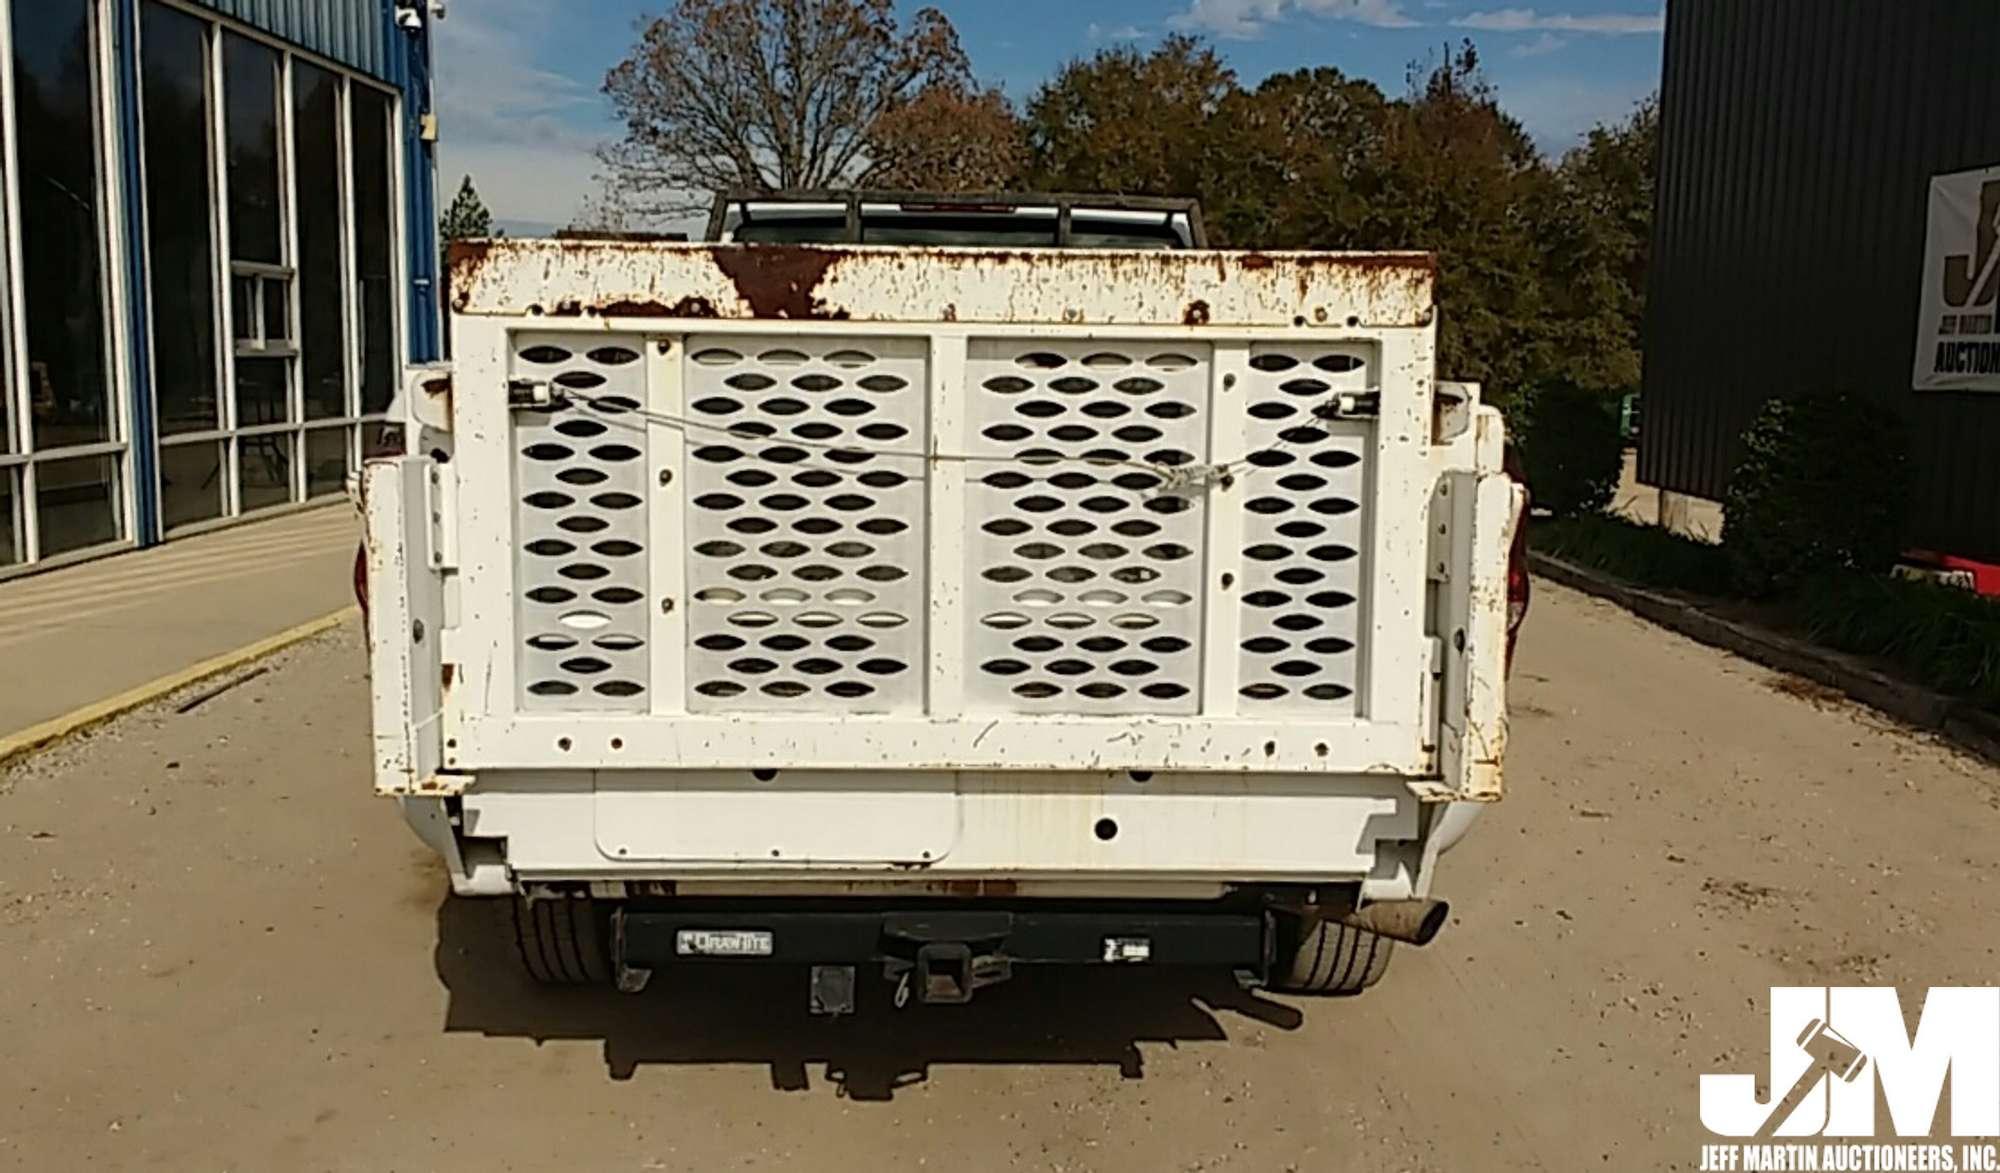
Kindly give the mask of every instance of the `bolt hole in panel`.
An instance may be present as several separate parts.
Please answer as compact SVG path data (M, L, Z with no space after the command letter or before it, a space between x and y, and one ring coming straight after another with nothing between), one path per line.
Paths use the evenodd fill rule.
M514 336L511 376L539 380L587 394L549 407L511 412L516 566L516 664L520 706L527 711L633 711L648 708L649 686L645 482L645 430L638 413L647 398L641 338L530 333Z
M567 839L568 825L552 822L546 806L512 805L519 796L489 790L467 797L485 829L504 834L516 820L541 832L516 838L509 859L523 870L574 871L579 859L772 866L905 863L1021 877L1158 872L1164 860L1188 878L1257 875L1336 876L1365 874L1375 867L1380 844L1417 837L1419 804L1401 779L1347 775L1159 773L1141 783L1127 775L1079 772L1046 773L1025 787L1019 774L888 769L860 773L780 769L768 780L749 772L641 770L604 771L595 777L594 843Z
M968 707L990 712L1193 715L1200 707L1204 492L1167 490L1159 470L1209 461L1207 435L1212 359L1209 347L1191 343L973 339L968 347L966 444L977 458L967 473Z
M921 338L760 337L732 335L689 339L685 393L694 418L731 431L690 430L686 458L687 581L690 595L687 710L692 713L798 711L888 714L920 712L924 706L926 462L893 453L923 453L928 439L928 342Z
M1372 422L1323 419L1314 414L1340 392L1362 392L1380 383L1376 348L1367 345L1319 346L1284 344L1252 347L1245 399L1249 420L1250 468L1238 479L1243 509L1239 705L1243 715L1297 714L1338 720L1355 714L1359 680L1362 584L1364 580L1368 456Z
M742 865L933 864L946 860L956 848L961 827L957 774L888 769L864 774L788 769L772 771L604 771L594 778L594 831L597 850L605 859Z

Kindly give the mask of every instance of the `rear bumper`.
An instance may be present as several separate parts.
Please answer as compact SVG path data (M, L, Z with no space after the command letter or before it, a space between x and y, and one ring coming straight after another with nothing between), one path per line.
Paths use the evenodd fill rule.
M1146 963L1152 965L1222 967L1265 971L1273 943L1272 914L1262 909L1205 905L1074 905L996 907L992 902L843 902L843 907L806 908L794 901L776 905L742 902L692 907L625 908L615 915L620 957L626 965L652 970L690 964L916 965L927 948L964 945L972 956L1010 964L1029 965ZM768 943L769 952L750 956L718 957L701 953L691 934L744 934Z

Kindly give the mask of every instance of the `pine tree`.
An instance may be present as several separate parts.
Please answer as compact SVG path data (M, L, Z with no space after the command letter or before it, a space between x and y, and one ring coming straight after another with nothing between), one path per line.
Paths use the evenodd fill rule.
M492 236L492 216L477 191L472 177L468 174L463 180L457 194L441 218L439 233L441 242L448 244L452 241Z
M472 177L468 174L463 180L456 196L440 218L438 243L440 284L446 308L451 304L449 248L454 241L495 236L491 214L476 190ZM443 320L444 350L448 358L452 350L451 321L448 311Z

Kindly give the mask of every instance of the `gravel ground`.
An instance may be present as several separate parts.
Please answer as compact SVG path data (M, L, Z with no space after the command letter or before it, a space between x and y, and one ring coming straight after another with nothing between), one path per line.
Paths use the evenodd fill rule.
M1358 1000L1292 1001L1239 993L1225 975L1032 974L982 994L974 1006L894 1012L879 1004L834 1025L806 1018L801 973L748 973L724 987L661 979L643 997L543 995L525 984L490 906L445 900L440 872L387 804L367 794L365 677L358 631L347 628L269 661L266 671L182 714L169 701L17 766L0 781L0 1164L26 1169L689 1170L736 1169L1381 1170L1695 1167L1699 1073L1766 1068L1766 987L1775 984L1993 984L2000 885L1992 885L2000 773L1793 681L1660 632L1606 606L1551 586L1541 591L1516 671L1510 794L1452 859L1442 886L1457 912L1438 944L1401 954L1383 986Z

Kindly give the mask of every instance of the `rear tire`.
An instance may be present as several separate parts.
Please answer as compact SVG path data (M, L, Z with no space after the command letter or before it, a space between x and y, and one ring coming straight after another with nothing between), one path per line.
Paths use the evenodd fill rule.
M1282 991L1314 995L1353 996L1377 984L1385 974L1395 943L1375 933L1325 919L1309 930L1296 918L1285 917L1280 923L1280 939L1273 984Z
M513 916L517 947L525 969L537 983L552 986L582 986L609 983L611 972L609 914L593 900L581 897L549 896L532 898L517 896L514 901Z

